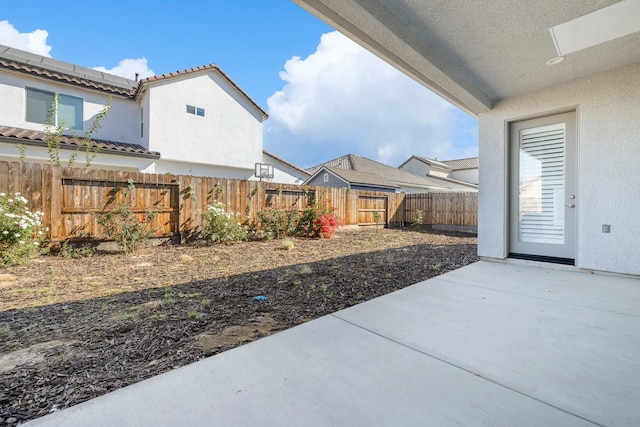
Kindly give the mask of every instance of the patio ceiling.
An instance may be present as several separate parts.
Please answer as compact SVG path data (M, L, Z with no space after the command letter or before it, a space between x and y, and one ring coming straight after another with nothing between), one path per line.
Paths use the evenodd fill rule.
M558 56L549 28L617 3L615 0L586 0L578 2L565 0L540 0L535 2L519 0L479 0L471 2L462 0L293 0L304 8L454 104L473 115L488 111L499 100L564 82L579 77L640 62L640 31L568 54L563 62L555 65L546 65L547 60ZM624 0L631 3L639 0Z

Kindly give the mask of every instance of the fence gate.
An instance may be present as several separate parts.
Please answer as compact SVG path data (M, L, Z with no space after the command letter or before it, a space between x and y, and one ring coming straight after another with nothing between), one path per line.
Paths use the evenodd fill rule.
M104 238L96 217L93 213L113 209L117 203L127 202L134 213L142 214L149 210L155 212L156 216L152 221L151 228L157 231L159 237L168 237L178 234L178 218L179 212L178 185L167 183L136 183L134 188L128 189L128 183L109 181L93 178L88 179L62 179L62 196L61 217L56 221L62 225L62 236L71 239L87 239ZM128 197L124 197L126 193L130 193Z
M358 226L365 226L386 225L388 220L387 215L387 208L388 200L387 196L359 195L358 198ZM376 219L376 212L380 216Z

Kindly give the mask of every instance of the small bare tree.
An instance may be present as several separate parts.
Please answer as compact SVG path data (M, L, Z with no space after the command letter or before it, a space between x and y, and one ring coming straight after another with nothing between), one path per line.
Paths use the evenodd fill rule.
M104 105L96 116L90 128L80 137L72 128L72 137L80 142L70 155L67 166L72 166L75 162L81 150L85 151L85 168L88 168L93 160L103 147L103 144L93 144L92 137L101 127L103 122L111 107L111 96ZM60 151L62 138L66 129L64 122L60 121L55 124L58 113L59 97L57 93L48 112L45 128L46 139L49 157L52 164L57 166L61 166Z

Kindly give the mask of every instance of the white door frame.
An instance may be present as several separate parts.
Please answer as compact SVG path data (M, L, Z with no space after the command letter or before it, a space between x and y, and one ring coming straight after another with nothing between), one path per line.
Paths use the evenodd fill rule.
M577 110L565 110L557 113L550 113L530 118L526 118L509 122L507 128L507 141L508 145L507 156L507 181L508 185L507 222L507 252L509 257L567 264L574 264L577 257L577 233L579 196L577 189L578 180L577 159ZM519 212L520 194L520 181L519 170L520 164L519 136L523 130L548 125L556 123L565 123L565 137L564 194L554 204L556 209L563 209L559 213L562 217L563 232L563 242L551 244L547 242L533 243L520 241L522 235L520 229L521 212Z

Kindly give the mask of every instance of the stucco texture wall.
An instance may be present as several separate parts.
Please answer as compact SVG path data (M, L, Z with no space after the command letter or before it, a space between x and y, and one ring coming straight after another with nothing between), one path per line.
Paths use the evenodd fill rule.
M83 111L84 131L76 131L80 136L91 127L96 116L106 103L108 98L107 94L66 85L9 73L1 73L0 78L0 117L2 117L2 125L40 131L44 130L45 125L26 121L26 94L25 87L33 88L83 98ZM112 107L102 124L102 128L92 137L95 139L100 139L130 143L139 143L138 107L136 103L130 100L113 96L111 103Z
M508 254L507 214L508 158L506 131L510 122L573 109L577 110L577 192L576 196L577 234L577 264L580 268L639 275L638 251L640 247L640 111L640 63L576 80L557 86L501 101L491 111L479 116L480 157L479 243L477 248L480 256L503 258ZM611 224L611 234L602 233L602 224Z
M253 170L255 163L262 159L262 124L261 120L243 98L223 79L215 71L209 73L189 76L181 80L173 80L150 87L148 95L150 116L149 121L149 149L161 152L162 160L201 163ZM187 104L205 109L204 117L186 112Z

